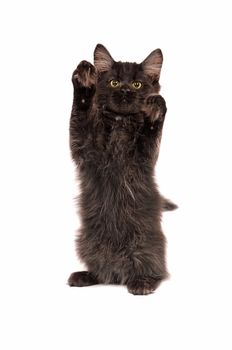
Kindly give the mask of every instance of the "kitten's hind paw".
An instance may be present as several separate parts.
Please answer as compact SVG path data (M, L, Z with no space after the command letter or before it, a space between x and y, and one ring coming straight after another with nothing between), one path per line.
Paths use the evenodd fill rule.
M98 280L97 279L91 272L86 271L82 271L80 272L75 272L71 274L68 280L68 285L72 287L81 287L94 285L98 284Z
M127 286L128 292L135 295L147 295L153 293L157 287L158 287L161 282L161 279L153 277L148 276L146 277L140 277L136 278L128 283Z
M72 81L74 85L74 87L79 87L81 86L89 88L95 85L96 79L96 72L95 68L92 64L87 61L83 60L84 61L81 61L73 73L72 77Z

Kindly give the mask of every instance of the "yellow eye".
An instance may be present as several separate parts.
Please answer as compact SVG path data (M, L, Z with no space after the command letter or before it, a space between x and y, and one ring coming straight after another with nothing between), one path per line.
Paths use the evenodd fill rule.
M111 81L110 79L110 85L112 88L116 88L119 87L120 83L118 80L116 80L112 79Z
M136 81L132 82L132 84L133 88L138 89L140 89L142 87L142 83L139 81Z

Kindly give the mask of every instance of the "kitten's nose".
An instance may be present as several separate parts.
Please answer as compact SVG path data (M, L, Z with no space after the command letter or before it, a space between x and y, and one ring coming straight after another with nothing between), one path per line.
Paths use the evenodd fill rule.
M126 94L130 92L130 88L127 86L122 86L121 88L121 92L124 94Z

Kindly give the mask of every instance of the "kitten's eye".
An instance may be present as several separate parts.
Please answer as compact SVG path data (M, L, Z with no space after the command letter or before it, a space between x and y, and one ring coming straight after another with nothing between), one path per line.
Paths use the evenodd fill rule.
M118 80L116 80L112 79L110 82L110 86L114 88L119 87L120 83Z
M140 89L142 87L142 83L139 81L136 81L132 82L132 84L133 88L138 89Z

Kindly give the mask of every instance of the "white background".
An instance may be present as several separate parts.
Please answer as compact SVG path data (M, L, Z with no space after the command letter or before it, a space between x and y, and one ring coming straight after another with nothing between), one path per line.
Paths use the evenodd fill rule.
M58 1L2 1L0 11L0 60L1 107L0 116L0 205L0 257L1 349L46 349L113 349L156 349L160 350L231 349L231 270L232 266L231 247L232 226L231 221L231 86L232 82L231 17L230 1L114 1ZM160 46L165 57L161 79L162 91L168 106L159 161L157 167L157 178L161 191L180 205L178 211L164 214L163 226L168 242L168 264L171 277L152 295L146 297L129 295L125 287L99 286L80 289L67 287L66 281L70 273L81 268L74 251L74 237L78 222L73 199L77 191L73 166L68 147L68 129L72 98L71 73L82 58L92 61L94 47L99 42L105 45L116 60L141 61L153 50Z

